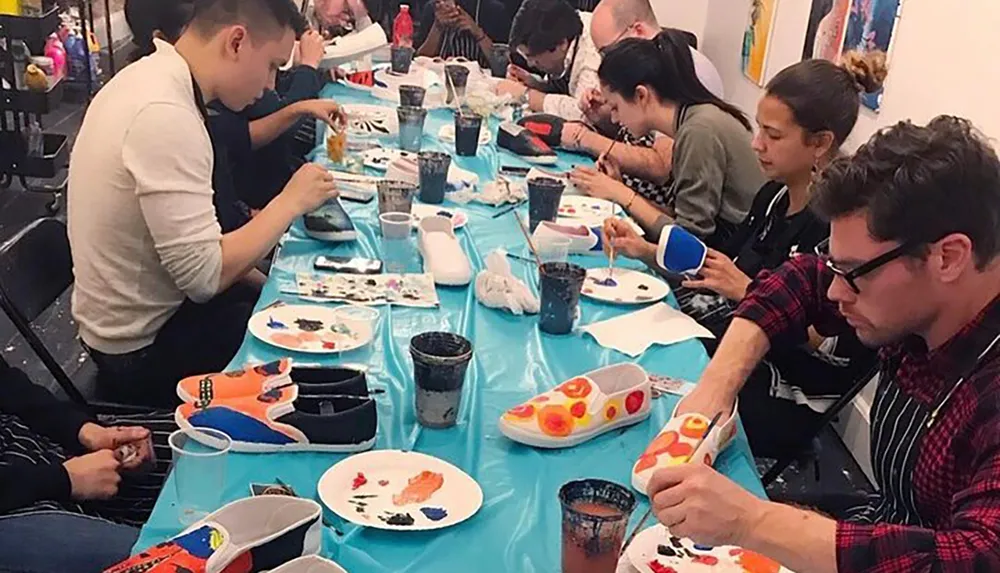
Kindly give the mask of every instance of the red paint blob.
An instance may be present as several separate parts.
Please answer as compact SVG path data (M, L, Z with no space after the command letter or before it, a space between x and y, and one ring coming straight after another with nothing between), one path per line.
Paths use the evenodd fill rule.
M366 477L363 473L359 472L352 482L352 491L358 489L368 483L368 481Z
M693 559L694 563L702 564L712 566L717 565L719 560L715 557L710 555L696 555Z

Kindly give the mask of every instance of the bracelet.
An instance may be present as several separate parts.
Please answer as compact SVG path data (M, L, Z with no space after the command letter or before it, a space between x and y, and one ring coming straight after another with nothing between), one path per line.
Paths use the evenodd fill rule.
M624 207L625 211L629 211L638 194L635 190L633 190L633 194L628 202Z

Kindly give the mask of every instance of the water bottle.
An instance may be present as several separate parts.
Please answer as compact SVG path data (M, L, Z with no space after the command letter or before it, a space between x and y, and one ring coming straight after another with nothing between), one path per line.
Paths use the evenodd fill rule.
M27 148L27 157L41 158L44 154L44 136L41 127L36 119L32 118L26 130Z
M393 27L393 45L399 47L412 47L412 41L414 30L413 21L409 11L409 6L405 4L400 6L400 11L394 20Z

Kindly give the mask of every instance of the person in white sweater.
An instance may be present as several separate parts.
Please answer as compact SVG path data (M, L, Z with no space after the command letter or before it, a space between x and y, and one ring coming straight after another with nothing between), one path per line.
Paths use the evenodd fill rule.
M287 59L295 39L291 24L297 9L291 0L199 0L190 26L173 46L156 40L157 52L124 69L95 97L86 114L70 162L68 220L75 275L72 309L82 340L99 368L98 389L104 397L130 403L169 407L176 402L175 385L183 376L223 370L241 344L258 292L238 284L273 247L294 219L338 195L331 175L318 165L305 164L271 203L243 227L223 235L213 207L213 152L206 125L206 103L216 100L237 111L259 98L266 87L273 87L276 71Z

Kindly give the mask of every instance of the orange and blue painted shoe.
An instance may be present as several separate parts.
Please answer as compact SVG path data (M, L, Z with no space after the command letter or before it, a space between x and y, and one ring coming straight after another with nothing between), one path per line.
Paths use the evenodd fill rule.
M377 410L373 399L362 396L336 395L301 396L298 387L293 385L273 389L255 396L213 400L207 403L183 404L175 411L175 419L179 427L194 439L213 446L213 438L198 430L204 428L220 431L231 437L233 451L264 453L279 451L323 451L341 453L364 451L374 446L377 427Z
M271 571L270 573L348 573L340 565L334 562L315 555L298 558L289 562L278 568Z
M284 496L259 496L239 500L228 504L187 529L177 536L144 551L108 569L103 573L254 573L272 570L282 564L305 555L314 555L320 550L322 508L313 500Z
M293 363L289 357L279 360L254 366L247 366L238 370L220 373L198 375L190 376L180 381L177 386L177 394L184 403L207 403L213 400L256 395L292 383L290 375Z
M686 463L690 460L696 460L711 466L716 460L721 452L733 442L738 430L738 403L728 417L721 418L708 436L702 441L711 419L699 413L688 413L677 415L675 406L674 414L649 445L633 466L632 475L632 484L635 489L645 495L652 475L660 469Z
M629 362L602 368L566 381L552 390L541 394L507 411L500 419L499 428L503 434L512 440L540 448L562 448L575 446L611 430L640 422L651 414L651 384L645 369Z

